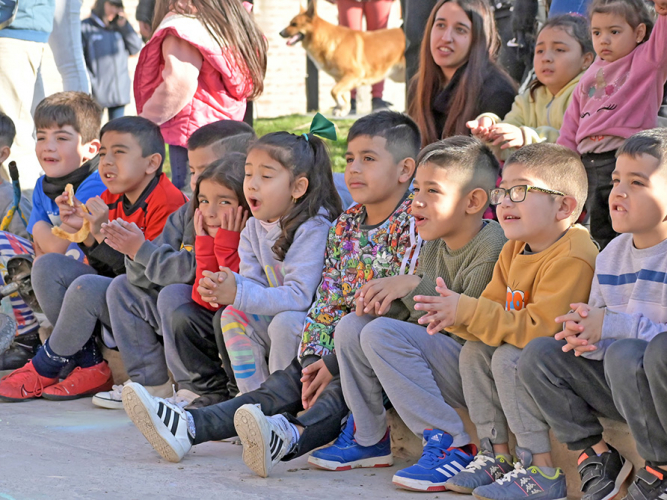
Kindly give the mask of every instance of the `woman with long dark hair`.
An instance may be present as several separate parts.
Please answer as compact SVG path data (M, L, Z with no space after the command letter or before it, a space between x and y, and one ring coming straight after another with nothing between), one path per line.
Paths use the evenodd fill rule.
M419 72L411 83L412 98L410 104L409 113L419 126L424 146L440 139L455 135L468 134L465 122L475 118L483 111L491 110L503 117L511 108L516 92L514 84L510 78L494 61L499 47L499 39L495 27L493 15L487 2L483 0L439 0L428 19L421 48Z

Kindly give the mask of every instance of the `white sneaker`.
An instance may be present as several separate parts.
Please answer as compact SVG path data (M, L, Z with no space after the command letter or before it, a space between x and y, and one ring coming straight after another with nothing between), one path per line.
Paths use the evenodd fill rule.
M123 409L122 396L123 388L132 381L128 380L121 385L113 385L111 391L99 392L93 396L92 401L93 404L99 407L109 409L116 409L118 410Z
M188 432L187 412L178 406L170 403L164 399L152 396L148 392L143 386L137 383L131 382L124 386L122 393L123 406L131 420L157 452L165 459L171 462L179 462L192 446Z
M245 464L258 475L262 477L267 477L272 469L292 448L294 439L289 427L290 423L282 416L272 417L266 417L262 412L259 405L247 404L236 410L234 417L234 425L243 446L243 453L242 457Z

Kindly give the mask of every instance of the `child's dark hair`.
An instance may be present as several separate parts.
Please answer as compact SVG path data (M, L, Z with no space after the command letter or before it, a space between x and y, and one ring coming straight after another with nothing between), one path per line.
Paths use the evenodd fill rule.
M15 125L11 118L4 113L0 112L0 147L6 146L11 147L15 138L16 134L16 130Z
M593 14L614 14L622 16L634 30L642 23L646 25L646 32L644 38L640 43L645 42L650 36L654 23L653 18L644 0L593 0L588 9L588 18L592 20Z
M540 33L548 28L552 28L559 29L565 32L579 43L583 54L590 53L595 54L591 37L590 26L587 19L581 15L573 14L564 14L548 19L541 29ZM534 91L544 85L535 77L529 86L531 98L534 98Z
M617 158L621 155L627 155L633 158L636 158L643 154L651 156L659 160L661 167L664 167L667 160L667 128L654 128L637 133L626 139L616 153Z
M246 153L250 144L256 137L255 132L251 126L244 122L229 120L221 120L216 122L208 124L200 128L193 133L188 140L188 150L193 150L204 147L213 146L214 153L219 157L231 152Z
M245 173L245 167L246 155L238 152L231 152L224 157L211 163L198 177L196 187L193 194L192 206L194 210L199 207L199 198L200 186L203 181L209 180L222 185L233 191L236 195L240 206L249 211L249 207L243 191L243 184Z
M80 135L82 144L88 143L98 138L100 132L102 109L91 96L82 92L67 91L56 93L47 97L38 104L35 110L34 117L35 125L37 130L49 128L56 126L61 127L69 125Z
M109 121L100 131L100 139L108 132L128 133L132 135L140 145L142 149L142 157L146 157L153 154L160 154L162 159L156 175L161 174L165 156L165 144L159 126L146 118L135 116L126 116Z
M308 186L305 194L296 201L288 213L282 217L280 222L282 233L273 246L272 250L279 261L283 261L293 241L296 232L301 225L309 219L317 216L323 207L326 212L326 218L331 222L337 218L342 212L342 206L340 197L334 185L331 162L326 145L323 140L311 134L297 135L286 132L275 132L263 136L251 145L249 152L255 149L261 149L290 172L293 181L301 177L306 177L308 181Z
M427 163L446 169L453 174L464 191L470 191L477 188L481 188L487 192L487 203L488 201L488 192L495 187L500 168L498 161L490 148L477 138L466 136L454 136L426 146L421 152L417 160L418 168Z
M369 114L357 120L349 130L347 138L348 143L359 136L382 137L386 139L386 147L396 163L408 158L416 159L421 145L421 135L417 125L407 114L386 110Z

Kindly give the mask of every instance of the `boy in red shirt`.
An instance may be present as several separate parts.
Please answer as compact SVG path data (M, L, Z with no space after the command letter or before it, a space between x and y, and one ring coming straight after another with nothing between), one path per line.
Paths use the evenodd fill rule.
M67 192L57 198L62 222L78 230L87 219L91 232L80 246L88 258L89 266L61 254L47 254L37 260L33 268L33 286L41 306L54 328L52 335L32 360L0 381L0 401L16 401L40 397L55 400L73 399L110 389L112 384L111 373L98 348L94 334L100 322L105 332L111 332L108 308L106 302L106 291L113 278L125 272L124 255L105 242L104 227L121 219L128 222L123 226L132 228L129 238L152 239L160 234L168 216L186 202L187 198L162 173L164 143L159 127L148 120L137 117L123 117L110 122L102 128L99 173L107 189L102 195L88 200L85 212L79 200L74 200L74 208L69 207ZM60 383L59 374L71 362L76 368Z

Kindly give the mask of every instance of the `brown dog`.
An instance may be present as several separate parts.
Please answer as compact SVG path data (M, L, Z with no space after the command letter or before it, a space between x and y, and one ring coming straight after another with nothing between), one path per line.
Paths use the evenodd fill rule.
M315 0L310 0L307 10L301 7L300 12L280 34L284 38L288 38L287 45L291 46L301 41L309 56L319 68L333 77L336 83L331 92L336 104L333 111L334 116L344 116L350 111L349 91L361 85L373 84L384 79L388 76L397 81L404 81L404 62L405 36L400 28L378 30L367 32L357 31L332 24L317 16Z

